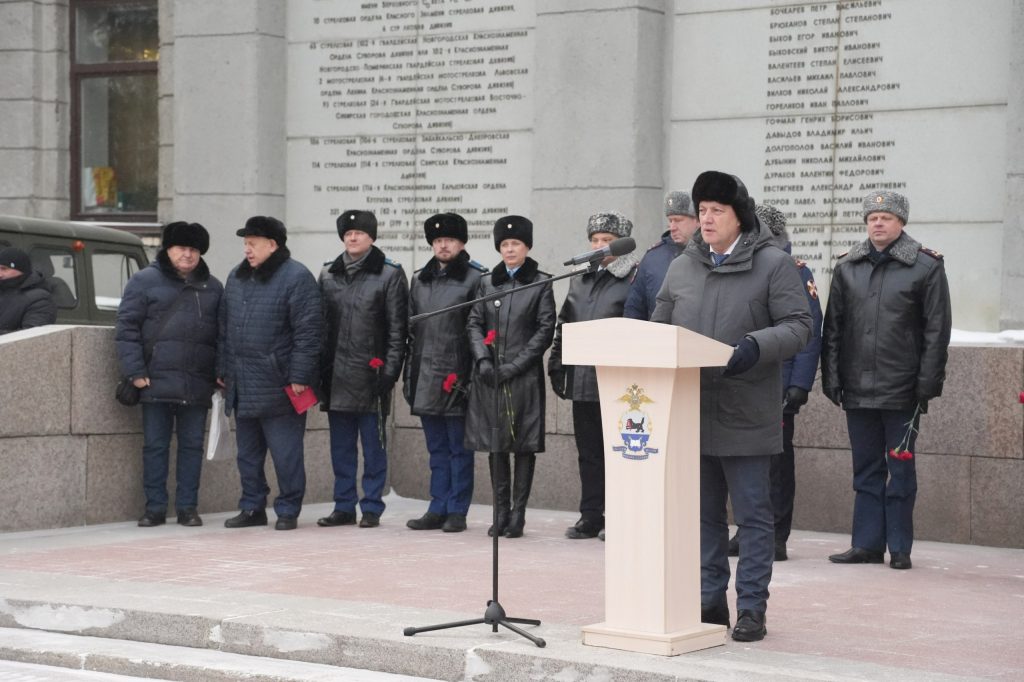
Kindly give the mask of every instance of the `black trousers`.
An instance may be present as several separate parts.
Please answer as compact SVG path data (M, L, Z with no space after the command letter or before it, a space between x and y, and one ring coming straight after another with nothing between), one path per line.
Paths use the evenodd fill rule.
M605 500L604 442L602 427L600 403L596 401L573 401L573 423L578 454L579 471L581 484L580 511L582 518L603 524Z
M783 452L772 456L771 467L771 497L774 514L774 529L776 541L785 543L790 535L792 525L795 491L795 464L793 440L795 413L783 413Z

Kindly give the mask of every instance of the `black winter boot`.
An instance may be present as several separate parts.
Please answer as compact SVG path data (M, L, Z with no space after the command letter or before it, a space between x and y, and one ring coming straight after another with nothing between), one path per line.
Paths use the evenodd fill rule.
M504 535L509 538L517 538L522 536L525 524L525 513L531 491L536 459L536 455L532 453L515 453L515 465L513 495L513 508L510 514L508 526Z
M489 453L489 465L492 484L492 491L494 495L494 505L497 510L497 534L500 536L504 534L509 522L510 508L511 467L508 453ZM492 523L488 531L489 536L493 537L495 533L495 527Z

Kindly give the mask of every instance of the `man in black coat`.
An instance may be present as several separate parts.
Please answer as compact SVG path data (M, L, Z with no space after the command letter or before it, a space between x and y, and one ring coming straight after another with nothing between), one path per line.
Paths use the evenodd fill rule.
M631 253L620 257L609 257L586 273L572 279L568 295L560 310L549 362L548 372L554 392L559 398L572 400L574 434L577 448L581 491L579 507L581 516L574 526L567 528L565 535L570 539L595 538L604 528L605 479L604 474L604 446L599 395L595 367L562 365L561 324L623 316L624 305L630 293L630 283L637 272L638 258ZM616 212L594 214L589 218L586 231L591 248L597 251L617 239L630 236L633 227L630 220Z
M30 258L26 252L15 247L7 247L0 250L0 335L23 329L51 324L56 321L56 305L41 273L32 269Z
M918 243L903 230L909 218L909 201L901 194L886 191L868 194L862 207L869 238L839 259L833 272L822 337L822 389L828 398L846 411L852 451L855 498L851 549L829 557L833 563L882 563L888 546L892 569L910 569L913 534L913 511L917 488L914 451L920 415L926 412L928 403L942 394L951 330L951 305L942 256Z
M472 498L474 474L474 452L463 446L468 383L473 364L466 332L469 307L418 321L409 328L409 349L404 378L404 394L413 414L420 417L429 455L431 501L422 518L407 520L407 526L414 530L440 529L447 533L466 530L466 516ZM469 229L464 218L456 213L441 213L424 221L424 234L435 255L413 277L410 291L409 312L411 316L438 310L473 299L481 277L488 269L471 259L465 249Z
M217 319L223 288L201 257L209 248L209 234L199 223L173 222L162 228L162 247L152 264L132 276L126 286L117 314L115 341L122 375L131 379L140 392L143 429L143 484L146 501L145 513L137 522L142 528L165 524L168 504L167 481L172 433L177 435L175 508L179 525L202 526L202 521L197 511L205 426L216 379Z
M287 229L278 219L267 216L252 216L236 234L244 239L244 259L229 275L219 318L218 383L225 387L226 412L236 414L236 439L242 491L239 514L224 522L227 528L267 525L266 502L270 491L264 472L267 450L271 452L280 492L274 502L277 530L295 530L305 492L304 447L306 411L298 412L288 393L300 397L316 383L323 325L320 295L311 271L291 257L286 245Z
M345 250L321 272L319 281L326 317L326 340L321 361L322 410L327 411L330 433L331 459L335 477L334 492L335 510L317 521L319 526L337 526L355 524L357 502L363 514L358 525L363 528L377 527L385 506L382 497L387 474L386 417L390 410L393 387L401 374L405 351L408 320L408 285L401 265L390 259L373 244L377 236L377 219L371 211L346 211L335 222ZM358 462L357 441L361 442L363 454L362 501L358 496L356 481Z

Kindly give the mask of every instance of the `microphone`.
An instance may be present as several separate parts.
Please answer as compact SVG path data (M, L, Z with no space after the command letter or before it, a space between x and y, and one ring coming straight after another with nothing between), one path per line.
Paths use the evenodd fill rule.
M635 240L629 237L614 240L600 249L588 251L573 257L562 264L566 266L585 264L602 260L607 257L612 256L616 257L630 253L635 250L636 246Z

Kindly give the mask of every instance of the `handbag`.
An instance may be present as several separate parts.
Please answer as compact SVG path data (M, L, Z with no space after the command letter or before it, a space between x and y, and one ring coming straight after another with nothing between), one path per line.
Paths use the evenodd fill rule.
M115 397L118 402L125 406L136 406L139 402L141 393L140 389L135 386L131 378L125 377L119 381L115 389Z
M211 461L232 459L236 456L234 439L232 437L230 419L225 412L224 399L220 391L215 391L211 399L212 403L210 425L206 447L206 459Z

